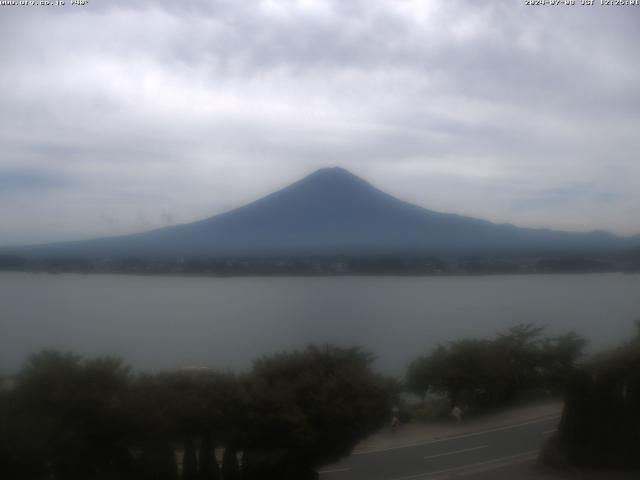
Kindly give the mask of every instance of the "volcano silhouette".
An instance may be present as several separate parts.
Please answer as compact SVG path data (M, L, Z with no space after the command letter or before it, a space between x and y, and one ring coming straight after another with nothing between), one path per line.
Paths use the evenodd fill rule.
M344 169L335 167L319 170L285 188L242 207L197 222L158 229L132 235L18 248L21 254L93 257L208 257L231 256L399 254L459 255L464 254L514 254L560 252L590 252L610 250L633 244L632 239L619 237L606 232L566 232L543 229L519 228L509 224L495 224L484 220L433 211L410 204L385 193Z

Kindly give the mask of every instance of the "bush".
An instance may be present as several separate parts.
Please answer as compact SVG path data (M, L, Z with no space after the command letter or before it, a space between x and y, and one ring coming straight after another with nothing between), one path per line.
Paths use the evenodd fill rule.
M451 409L449 401L446 397L427 399L423 404L415 406L412 412L412 418L417 421L422 422L441 420L449 417Z

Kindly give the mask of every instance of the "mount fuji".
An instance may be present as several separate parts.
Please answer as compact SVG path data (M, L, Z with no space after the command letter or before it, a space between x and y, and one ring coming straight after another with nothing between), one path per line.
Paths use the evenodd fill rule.
M34 256L104 257L206 257L239 256L396 254L458 255L475 254L525 254L565 252L592 253L610 251L640 243L637 237L621 237L605 232L568 232L543 229L519 228L510 224L496 224L484 220L429 210L397 199L344 169L335 167L319 170L285 188L244 206L197 222L168 227L132 235L1 249L6 252Z

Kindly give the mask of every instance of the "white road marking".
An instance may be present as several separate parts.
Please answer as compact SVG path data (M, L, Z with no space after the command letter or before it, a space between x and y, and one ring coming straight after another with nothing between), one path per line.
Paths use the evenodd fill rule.
M553 430L549 430L542 432L543 435L547 435L557 432L557 429L551 429Z
M432 477L441 474L455 472L460 472L462 475L465 470L486 466L485 470L489 470L493 468L498 468L520 461L520 462L528 460L530 459L525 457L531 456L533 459L539 452L539 450L532 450L526 452L475 463L436 471L427 472L406 476L393 478L388 480L408 480Z
M560 418L560 415L554 415L534 420L506 426L500 427L454 436L432 440L412 443L396 446L363 451L356 451L352 453L353 456L358 455L364 455L413 447L433 444L481 435L487 433L506 430L534 424L541 423L558 418Z
M321 475L323 474L327 474L343 472L349 471L352 469L350 468L341 468L339 469L322 470L317 473Z
M465 470L458 475L463 476L473 475L484 472L494 470L505 467L529 461L535 459L537 456L538 452L530 455L522 456L518 458L507 461L500 462Z
M481 446L473 447L454 451L437 454L428 456L425 456L424 459L429 459L446 456L453 455L466 452L482 449L488 447L488 445L483 445Z

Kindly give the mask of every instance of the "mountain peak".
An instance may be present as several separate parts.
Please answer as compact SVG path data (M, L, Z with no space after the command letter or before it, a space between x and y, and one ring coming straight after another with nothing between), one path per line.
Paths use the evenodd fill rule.
M322 168L310 174L296 184L303 186L313 185L317 187L322 187L331 189L336 188L360 189L377 190L371 184L347 170L341 167L332 167Z
M319 169L315 171L312 175L346 175L353 176L353 174L344 168L337 166L332 167L324 167Z
M335 180L340 179L347 179L364 181L349 171L341 167L336 166L334 167L328 167L317 170L306 177L309 178L320 179L318 178Z

